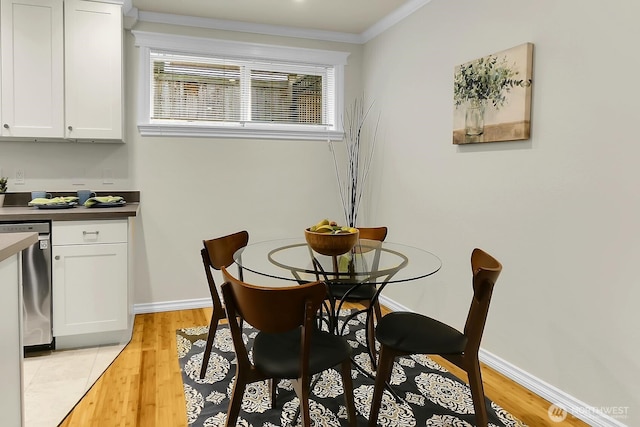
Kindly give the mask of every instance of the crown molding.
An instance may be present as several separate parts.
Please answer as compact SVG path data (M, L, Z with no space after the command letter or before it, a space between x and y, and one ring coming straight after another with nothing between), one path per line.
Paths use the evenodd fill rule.
M411 0L382 19L361 34L327 31L263 24L257 24L238 21L168 14L139 10L132 6L131 0L124 0L124 12L128 20L127 28L131 28L139 21L193 27L279 36L355 44L363 44L377 36L430 2L432 0Z
M379 35L412 14L432 0L411 0L392 12L360 34L363 43L367 42Z
M138 16L139 12L137 8L132 5L132 0L123 0L123 5L122 9L123 13L123 25L125 29L130 30L133 28L138 21Z
M267 35L291 37L357 44L362 44L360 35L346 33L317 30L304 29L291 27L262 24L256 24L238 21L207 18L142 11L139 11L138 16L139 21L194 27L251 33Z

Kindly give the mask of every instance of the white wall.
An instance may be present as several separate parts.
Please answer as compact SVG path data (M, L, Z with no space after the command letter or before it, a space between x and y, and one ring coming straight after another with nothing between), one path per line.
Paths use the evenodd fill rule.
M374 191L378 222L390 226L389 239L429 248L443 259L443 270L419 284L387 287L387 296L410 308L462 326L471 294L469 256L473 247L482 247L501 260L505 268L496 286L483 348L594 407L628 407L628 418L619 420L629 425L640 425L640 339L639 284L636 266L640 257L639 222L640 213L638 120L640 116L636 78L640 65L638 51L640 6L634 2L597 3L574 0L489 0L477 1L435 0L366 45L363 64L366 91L383 108L385 147ZM534 43L532 138L526 141L459 146L452 145L453 71L455 65L526 42Z
M194 138L140 137L132 118L128 128L130 171L135 188L141 191L141 220L137 229L140 234L136 257L136 303L153 303L208 298L208 289L199 253L203 240L244 229L250 232L250 242L274 238L303 236L303 229L323 218L341 215L332 157L327 141L294 141ZM159 31L197 36L351 52L346 69L347 98L357 95L360 85L362 46L282 38L140 23L134 29L146 31ZM138 49L134 47L134 37L130 34L126 37L127 55L127 81L131 88L127 101L128 111L135 111L138 80Z

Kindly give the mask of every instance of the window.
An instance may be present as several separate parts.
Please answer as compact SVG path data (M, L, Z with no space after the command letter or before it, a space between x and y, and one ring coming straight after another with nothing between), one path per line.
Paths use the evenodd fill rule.
M138 125L141 135L162 135L224 137L333 140L342 138L342 125L338 113L343 107L343 68L349 53L254 44L139 32L134 31L137 45L141 47L140 86L141 90Z

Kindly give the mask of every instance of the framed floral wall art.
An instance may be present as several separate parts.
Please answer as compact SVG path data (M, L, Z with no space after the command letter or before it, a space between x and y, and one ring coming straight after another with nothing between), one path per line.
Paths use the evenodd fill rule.
M530 120L533 44L525 43L518 46L456 66L454 72L454 99L453 144L464 144L504 141L527 140L530 136Z

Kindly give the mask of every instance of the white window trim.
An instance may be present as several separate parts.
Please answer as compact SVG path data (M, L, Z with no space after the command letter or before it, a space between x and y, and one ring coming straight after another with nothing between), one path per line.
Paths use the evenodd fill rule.
M131 31L135 37L135 43L140 49L138 96L138 129L142 136L211 137L238 138L330 140L342 140L344 134L340 115L344 108L344 69L350 52L343 52L250 43L139 31ZM236 126L189 123L184 124L151 122L150 117L151 88L150 75L150 52L153 49L172 51L179 53L229 56L244 59L256 59L293 62L317 65L335 65L335 89L336 93L334 125L325 127L297 125L272 125L244 127L240 124Z

